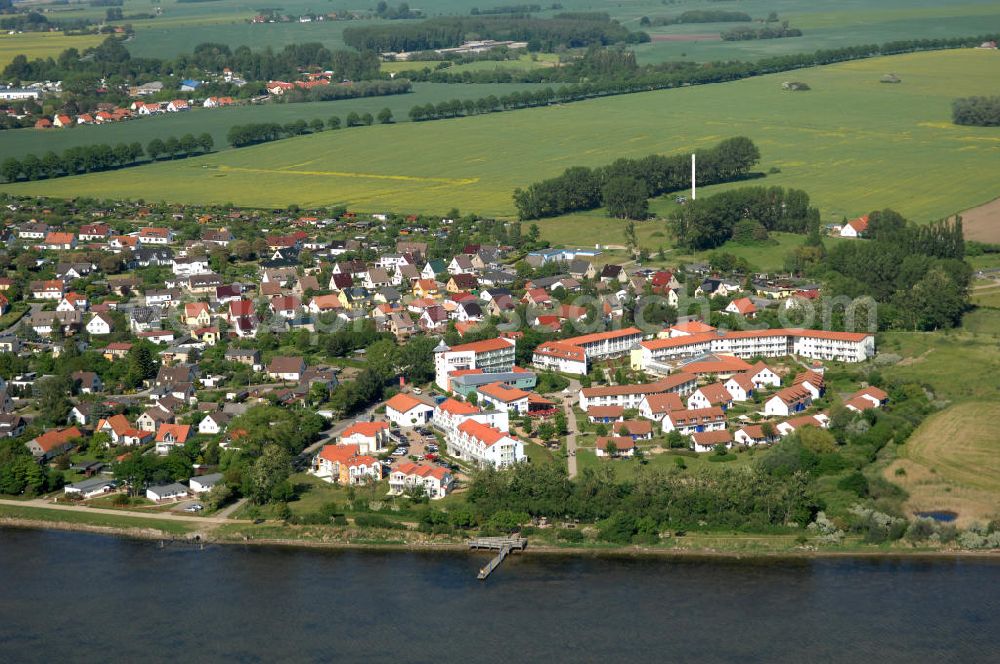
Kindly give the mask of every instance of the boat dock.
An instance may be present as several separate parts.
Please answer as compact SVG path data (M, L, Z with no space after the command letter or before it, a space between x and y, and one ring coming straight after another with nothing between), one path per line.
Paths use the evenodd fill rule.
M523 551L527 545L527 539L517 536L510 537L485 537L473 539L468 541L469 550L484 550L497 551L497 555L484 567L479 570L478 580L485 580L503 561L511 551Z

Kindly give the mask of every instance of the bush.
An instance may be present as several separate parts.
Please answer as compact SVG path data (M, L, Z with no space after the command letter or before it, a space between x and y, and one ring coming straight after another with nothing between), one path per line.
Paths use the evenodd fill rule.
M848 475L840 480L837 485L839 489L852 492L861 497L866 497L869 492L869 487L867 478L861 473L856 471Z
M360 514L354 517L355 525L359 527L392 529L401 530L406 530L406 525L393 521L382 515L376 514Z
M580 543L585 541L585 535L580 529L559 529L556 533L556 538L559 540L572 543Z

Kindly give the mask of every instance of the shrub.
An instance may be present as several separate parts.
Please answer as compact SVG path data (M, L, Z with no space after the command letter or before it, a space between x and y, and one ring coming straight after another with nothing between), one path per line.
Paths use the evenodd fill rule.
M556 533L556 539L572 543L579 543L585 541L585 535L581 530L575 529L559 529Z

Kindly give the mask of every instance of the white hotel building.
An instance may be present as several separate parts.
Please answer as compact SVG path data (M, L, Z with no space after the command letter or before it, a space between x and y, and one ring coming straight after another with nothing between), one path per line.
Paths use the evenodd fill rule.
M586 374L590 363L596 361L608 359L628 354L635 345L643 339L643 332L634 326L624 329L590 334L542 344L535 349L532 361L535 366L573 374Z
M446 391L450 390L448 378L449 374L455 371L473 369L480 369L487 373L511 372L515 364L515 340L502 337L469 343L450 348L442 342L434 350L435 382L439 388Z
M458 458L473 462L481 466L491 466L495 468L503 468L526 460L523 442L500 430L477 421L470 419L462 423L446 437L448 453Z
M662 373L670 369L661 363L677 361L710 353L730 354L741 358L760 357L780 357L792 355L813 359L854 363L867 360L876 354L873 334L810 330L794 328L722 333L709 332L686 336L640 342L632 352L632 368Z

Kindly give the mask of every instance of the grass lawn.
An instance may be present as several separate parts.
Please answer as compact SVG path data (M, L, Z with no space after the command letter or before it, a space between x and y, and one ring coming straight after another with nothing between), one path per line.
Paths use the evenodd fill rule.
M974 313L963 329L942 333L885 332L879 348L880 352L902 355L903 359L896 364L883 368L882 372L886 375L930 385L938 398L956 401L987 401L1000 399L1000 355L997 351L997 341L1000 334L1000 312L982 310Z
M550 463L555 461L555 458L551 450L541 445L533 443L525 443L525 453L531 463L539 464L540 463Z
M438 212L452 207L493 215L512 215L512 191L575 165L601 166L621 156L688 152L736 135L747 135L762 151L761 171L776 167L782 171L759 180L757 184L798 187L808 191L826 221L856 216L877 208L893 207L917 221L933 220L997 197L1000 184L991 165L1000 143L996 129L952 126L950 108L954 97L983 94L983 82L1000 77L1000 59L994 51L967 50L911 54L846 63L795 72L795 78L808 82L813 90L797 94L781 90L786 73L733 82L597 99L573 104L424 123L408 123L318 134L185 160L43 182L4 185L10 193L158 199L189 203L227 202L260 207L346 203L358 209ZM878 79L889 70L902 76L902 85L882 85Z
M182 535L194 530L198 525L180 521L173 521L151 518L120 517L112 515L89 513L83 510L79 511L57 510L26 506L20 506L0 505L0 517L23 519L40 521L79 524L120 528L149 528L159 530L169 534Z

